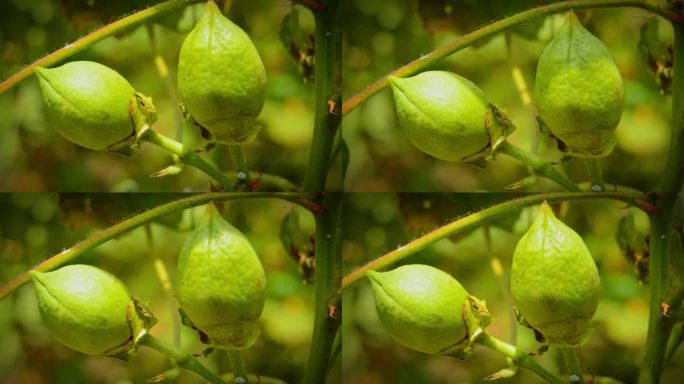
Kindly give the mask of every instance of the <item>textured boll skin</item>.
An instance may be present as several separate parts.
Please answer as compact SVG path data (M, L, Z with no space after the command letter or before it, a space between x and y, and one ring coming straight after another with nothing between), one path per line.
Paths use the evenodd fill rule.
M135 89L116 71L98 63L87 61L75 61L53 69L37 67L35 71L38 77L46 108L48 124L53 127L64 137L77 144L90 149L103 150L128 138L134 133L134 127L129 114L130 103L134 100Z
M208 204L206 212L194 231L185 242L179 256L178 271L177 296L182 310L196 328L206 334L213 345L235 349L247 348L254 342L259 333L256 322L260 316L264 305L266 284L263 268L255 252L243 234L223 219L213 204Z
M56 339L72 349L91 355L102 355L109 351L126 343L132 337L127 313L134 310L133 300L122 282L112 275L98 268L86 265L70 265L48 273L31 272L32 281L36 291L40 312L46 325Z
M584 29L574 14L570 12L558 33L545 48L538 62L535 86L535 101L540 115L552 134L566 145L564 150L577 157L602 157L610 153L615 143L614 132L621 118L624 98L624 91L622 78L607 48L600 40Z
M467 328L464 318L470 315L471 308L469 304L468 294L458 281L448 274L434 267L423 265L406 265L388 272L368 271L367 275L370 279L376 307L380 320L394 340L414 350L430 354L441 353L462 342L467 337Z
M178 90L183 103L194 119L211 133L213 140L229 144L242 144L252 139L258 131L255 121L262 109L265 97L266 81L265 69L256 49L246 33L228 19L224 17L213 2L209 2L204 14L183 42L180 52L178 74Z
M513 257L511 275L511 290L514 301L519 311L530 325L542 333L551 344L574 346L579 344L597 308L600 292L599 276L596 266L588 249L579 235L555 217L550 207L544 202L537 218L517 244Z
M482 151L490 144L490 124L499 124L492 116L491 105L482 91L470 81L456 74L443 71L428 71L409 78L390 77L389 81L393 91L399 123L409 140L422 151L434 157L448 161L461 161Z

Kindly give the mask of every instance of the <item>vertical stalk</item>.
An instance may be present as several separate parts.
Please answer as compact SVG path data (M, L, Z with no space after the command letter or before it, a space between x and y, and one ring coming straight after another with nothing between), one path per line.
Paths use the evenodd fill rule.
M665 301L668 288L669 240L672 215L677 194L663 194L657 212L650 216L651 233L650 238L649 267L649 317L646 350L640 371L639 384L658 384L660 381L664 360L665 351L671 327L665 319L662 313L661 303Z
M339 224L342 201L340 194L326 194L323 201L326 208L323 212L316 215L315 249L315 269L314 274L315 292L314 315L314 326L306 374L303 383L308 384L319 384L324 383L326 378L335 337L341 322L341 304L336 293L340 287L341 271L341 258L340 252L341 232Z
M659 191L664 192L680 192L684 175L684 136L684 24L673 23L674 35L674 46L672 92L672 127L669 151L668 156L662 176Z
M233 371L234 380L235 384L249 384L249 379L246 371L246 367L240 351L236 350L227 350L228 355Z
M594 192L602 192L606 190L604 185L602 171L599 164L598 159L585 159L584 161L588 171L591 184L591 190Z
M656 384L660 382L668 339L671 328L665 320L661 312L661 305L667 292L667 270L669 258L669 238L674 205L678 193L681 189L684 178L684 106L684 24L673 22L674 36L674 46L672 94L672 126L670 145L668 156L662 176L659 189L663 193L658 211L651 216L651 239L649 261L649 320L646 350L640 373L639 384Z
M567 370L570 375L570 382L575 383L583 384L582 372L580 363L575 348L560 348Z
M246 157L241 145L229 145L228 147L231 158L234 165L236 174L235 189L242 191L247 190L251 179L247 163Z
M307 192L324 192L333 142L341 121L341 83L342 79L341 70L341 48L342 44L341 27L338 19L340 0L322 0L322 8L313 10L315 23L314 81L315 85L314 101L315 118L307 172L304 184L303 190Z

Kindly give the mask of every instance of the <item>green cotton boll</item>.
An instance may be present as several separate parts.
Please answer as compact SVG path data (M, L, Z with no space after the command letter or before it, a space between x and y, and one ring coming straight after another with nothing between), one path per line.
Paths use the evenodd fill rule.
M569 12L560 30L544 49L538 63L535 84L535 101L539 114L550 132L559 142L560 149L574 156L591 158L607 156L612 150L616 141L614 132L621 118L624 100L624 90L622 77L607 48L601 41L584 28L573 13Z
M539 214L532 225L519 241L514 251L511 274L511 291L517 309L529 326L540 332L549 343L564 346L577 346L581 344L588 330L589 324L596 311L599 300L600 286L598 271L593 259L583 240L578 234L555 217L550 207L545 203L541 205Z
M492 150L514 129L510 123L487 99L484 93L473 83L465 78L453 73L442 71L428 71L409 78L390 77L389 81L393 91L399 124L412 144L431 156L448 161L477 162L491 154Z
M257 322L262 312L265 300L266 281L264 271L259 259L251 245L241 232L223 219L213 204L209 204L205 213L191 235L185 242L181 250L178 262L178 274L176 292L185 321L205 335L208 339L202 338L207 344L230 349L244 349L252 345L260 333Z
M479 325L473 310L468 294L458 281L448 274L436 268L425 265L406 265L387 272L368 271L367 275L370 280L378 316L392 338L399 343L417 351L430 354L439 354L456 355L468 347L472 321Z
M209 1L205 12L196 25L183 42L180 53L177 79L179 95L187 111L191 114L192 118L209 132L212 140L228 144L243 144L254 138L259 130L256 120L262 109L265 100L266 80L265 68L257 51L247 34L223 15L214 3Z
M123 142L135 134L135 128L129 113L132 103L135 99L135 90L119 73L101 64L88 61L74 61L53 69L37 67L35 71L38 77L45 104L48 124L53 127L63 136L74 143L90 149L105 150Z
M124 284L111 274L98 268L87 265L69 265L54 271L45 273L32 271L31 276L38 300L39 309L46 326L58 341L75 350L91 355L104 355L124 345L133 338L128 313L134 313L134 302Z

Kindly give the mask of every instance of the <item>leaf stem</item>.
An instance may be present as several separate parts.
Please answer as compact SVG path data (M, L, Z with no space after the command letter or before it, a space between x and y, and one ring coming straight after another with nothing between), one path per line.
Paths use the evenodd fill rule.
M249 189L249 185L251 178L249 171L245 154L241 145L229 145L228 149L235 168L236 179L234 187L234 190L245 191Z
M645 1L615 0L577 0L573 1L562 1L530 9L489 24L465 35L455 38L442 46L395 70L371 84L344 102L342 110L343 116L357 107L363 102L389 85L389 76L404 77L413 75L435 64L454 53L503 31L509 29L536 18L573 9L577 10L591 8L614 7L627 7L640 8L668 19L672 15L656 6Z
M323 0L321 10L313 10L315 25L314 59L315 63L314 72L314 108L315 112L313 134L310 149L308 167L304 184L303 190L309 192L322 192L325 188L335 134L339 129L341 121L341 107L342 73L341 68L342 36L339 18L340 0Z
M7 79L0 83L0 95L1 95L20 82L33 74L34 68L38 66L45 67L50 67L82 51L107 37L114 35L132 27L149 21L158 16L164 13L196 3L204 0L170 0L165 2L152 6L108 24L45 56L25 67Z
M588 171L591 184L591 190L594 192L601 192L605 191L605 186L603 180L602 171L598 159L592 158L588 158L583 160L584 161Z
M170 359L176 362L176 364L182 368L192 371L203 377L213 384L227 384L221 378L212 372L203 365L189 353L181 350L161 340L156 338L149 334L147 334L140 339L139 343L157 351L165 355Z
M90 236L69 248L43 261L11 280L0 288L0 301L31 280L29 272L34 270L44 272L53 270L73 260L99 245L104 243L142 225L149 223L163 216L168 214L208 203L214 201L260 199L268 198L283 200L300 205L314 212L320 211L320 205L307 197L294 193L268 193L264 192L234 193L211 193L195 195L170 202L156 207L122 221L112 226L102 230Z
M571 383L584 384L581 367L575 348L560 348L561 353L567 370L570 375L570 379Z
M231 349L232 350L226 350L233 370L233 375L235 384L249 384L249 379L246 368L244 360L241 355L240 351Z
M484 332L477 340L479 344L489 348L513 360L515 364L534 373L551 384L565 384L563 380L554 375L540 365L525 353L514 346L496 338Z
M514 158L525 164L539 176L550 179L558 184L568 191L575 192L581 192L581 190L578 186L550 164L542 158L536 155L519 148L508 142L504 142L498 147L497 152Z
M639 193L617 192L606 192L601 194L589 193L576 193L561 192L557 193L541 193L518 198L488 207L479 211L457 219L438 228L390 252L371 261L342 278L342 289L345 289L362 279L368 270L376 270L387 267L427 247L444 238L476 228L499 217L514 213L525 207L541 203L545 201L550 202L582 200L605 199L618 200L639 208L644 209L646 195Z
M341 324L341 303L336 294L339 288L341 273L341 236L340 219L342 200L342 194L327 194L323 196L323 201L326 208L322 213L315 215L316 225L315 237L314 304L314 326L307 367L303 384L318 384L326 382L326 378L335 337Z
M182 162L197 168L212 178L220 184L221 189L225 191L230 190L232 184L229 178L215 167L204 160L193 150L174 140L150 129L145 133L144 140L156 145L178 156Z

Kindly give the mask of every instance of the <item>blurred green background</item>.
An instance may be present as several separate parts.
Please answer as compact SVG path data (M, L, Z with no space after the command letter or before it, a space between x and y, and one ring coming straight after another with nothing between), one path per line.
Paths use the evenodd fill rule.
M654 190L667 153L671 120L670 97L661 94L656 77L647 62L649 52L652 56L651 64L666 60L668 44L672 43L672 30L668 23L658 20L642 10L617 8L586 11L579 14L585 26L606 43L624 78L625 90L625 108L617 132L617 147L607 158L600 160L606 181L646 190ZM455 38L508 15L551 1L545 0L387 0L381 1L349 0L343 6L345 43L343 51L345 101L377 79ZM407 140L397 123L391 90L385 89L365 102L345 117L342 131L352 153L345 186L349 191L499 191L528 175L525 166L506 156L500 156L485 169L438 160L418 150ZM528 22L507 35L502 33L474 47L464 49L428 69L453 71L473 81L485 92L491 101L506 113L518 128L508 140L528 151L538 130L534 114L524 107L512 75L513 68L518 67L530 91L534 89L536 63L546 43L562 22L562 14ZM558 162L562 156L551 139L539 134L539 154L549 161ZM573 180L580 182L589 180L582 160L574 159L563 166ZM541 179L529 191L559 190L559 186ZM642 25L650 23L643 42L640 37Z
M293 204L277 200L255 200L217 203L224 217L247 236L264 266L267 280L267 298L260 324L261 333L255 345L243 353L249 372L281 379L288 383L301 383L306 365L313 323L313 286L305 283L297 264L283 246L280 239L280 224L283 218L295 208ZM37 194L0 194L0 282L4 283L37 263L94 233L136 213L184 196L172 194L79 194ZM40 316L33 287L28 284L0 302L0 382L18 384L63 383L141 383L171 368L169 360L155 351L144 349L128 363L113 358L89 356L72 350L58 343L47 331ZM155 257L160 258L168 268L171 280L175 280L176 260L182 244L205 207L201 206L163 217L149 226L151 241L147 236L145 227L140 227L87 252L73 262L95 265L114 274L124 282L136 298L149 308L160 321L152 329L152 334L169 342L173 341L173 317L179 319L176 301L167 299L153 265ZM224 352L217 351L208 357L199 359L216 372L231 372L230 364ZM199 353L204 349L196 333L187 327L182 327L181 341L183 350ZM182 372L176 383L202 383L203 379L191 372ZM296 207L299 219L308 229L313 227L313 218L307 211ZM332 367L330 384L339 382L339 357Z
M617 202L592 201L554 204L558 217L577 232L584 240L597 264L601 280L601 300L593 320L593 333L587 344L580 349L579 356L584 367L598 376L610 376L625 383L636 383L645 345L648 316L648 289L637 277L637 259L644 256L649 225L646 214ZM487 348L478 347L469 360L463 361L448 357L416 352L393 341L379 321L368 280L364 279L344 291L342 371L346 382L364 384L397 383L420 383L445 384L484 383L483 378L507 366L505 359ZM512 328L517 332L518 346L528 353L534 352L542 345L535 341L532 331L521 326L511 327L512 307L509 302L508 288L511 259L516 244L537 214L537 205L493 221L487 226L446 238L394 265L411 264L428 264L444 270L459 280L470 294L486 301L493 320L487 332L503 340L510 341ZM362 265L458 217L518 196L513 194L403 194L378 193L350 195L346 197L344 216L343 268L347 274ZM684 383L684 351L680 349L664 373L662 383ZM562 359L558 350L552 348L536 360L553 372L560 372ZM505 383L538 383L543 381L527 371L521 370L512 378L499 381ZM504 278L497 278L493 271L499 264L504 272ZM682 268L673 266L671 270L681 274Z
M129 158L110 153L89 150L75 145L61 137L45 118L43 104L36 76L31 76L0 97L0 191L161 191L208 190L209 177L189 166L179 175L159 179L148 176L172 163L170 154L150 144L144 144L141 150ZM298 184L303 181L313 123L312 83L302 81L304 71L292 56L300 52L281 41L281 25L284 17L294 11L298 15L294 46L302 48L308 40L308 33L313 31L313 18L308 10L284 0L229 1L227 16L249 34L265 64L268 80L267 99L259 119L262 129L256 139L244 147L250 169L283 176ZM169 90L174 90L179 50L183 39L203 10L203 3L164 16L152 24L158 53L164 58L170 72L170 85L163 81L155 66L152 42L145 26L139 26L121 35L110 37L71 57L67 61L88 60L99 62L118 71L139 91L153 97L159 116L153 128L170 137L176 137L176 124L182 124L183 141L194 148L201 149L206 143L201 140L198 129L192 125L178 120L180 111ZM2 0L0 4L0 78L5 79L26 65L91 31L120 17L161 1L47 0ZM233 167L226 147L220 144L206 155L223 170L232 173Z

